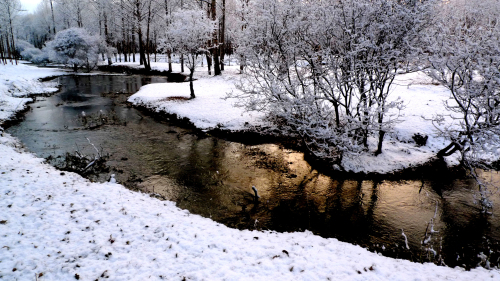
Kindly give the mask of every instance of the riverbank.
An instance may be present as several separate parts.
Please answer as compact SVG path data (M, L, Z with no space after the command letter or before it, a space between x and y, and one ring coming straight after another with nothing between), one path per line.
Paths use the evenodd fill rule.
M386 135L382 154L375 156L374 152L376 148L377 141L375 137L369 138L369 150L358 154L346 154L342 162L342 166L348 173L357 174L392 174L400 172L406 173L421 166L428 166L435 162L437 152L448 145L448 141L439 135L432 120L436 115L442 115L450 127L456 126L458 121L453 119L445 110L443 103L449 101L449 93L447 89L434 83L428 76L421 72L398 76L395 81L391 96L392 101L401 98L405 106L403 110L388 113L391 119L399 116L400 120L394 126L394 130ZM248 112L237 106L238 99L226 99L227 92L239 92L235 85L240 77L238 66L227 66L222 76L215 77L207 75L206 69L199 67L195 73L194 89L197 96L194 100L186 100L189 96L189 83L169 83L149 85L142 87L140 91L130 97L129 101L134 105L151 111L155 113L166 113L193 124L196 128L206 131L217 131L236 132L249 131L253 128L267 125L261 112ZM459 162L459 153L455 154L445 158L445 166L456 166ZM427 136L426 144L422 146L416 143L414 135ZM166 69L167 63L157 63L152 66L157 70ZM484 155L484 160L490 163L497 160L494 155ZM128 67L140 67L129 62Z
M115 183L92 183L75 174L58 171L22 148L22 144L4 132L0 137L0 234L0 280L103 280L107 277L112 280L334 280L493 280L500 278L500 270L479 268L468 271L458 268L439 267L433 264L421 264L384 257L356 246L333 239L324 239L309 232L291 233L279 233L268 231L242 231L229 228L176 207L172 202L158 200L147 195L130 191ZM39 77L53 75L53 70L40 70L33 67L0 65L1 86L0 91L0 108L7 112L15 112L21 108L16 105L31 93L27 85L36 85ZM24 91L13 90L11 84L26 86ZM41 84L46 90L49 86Z

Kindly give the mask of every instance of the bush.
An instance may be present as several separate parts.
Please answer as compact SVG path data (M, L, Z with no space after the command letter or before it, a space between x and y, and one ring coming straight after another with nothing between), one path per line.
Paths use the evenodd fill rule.
M81 67L85 67L89 72L97 65L99 52L101 53L105 50L104 41L97 36L92 36L84 28L71 28L60 31L55 35L55 39L47 43L47 48L50 60L55 62L64 64L67 66L72 67L75 72Z
M42 50L39 49L34 47L30 47L25 49L20 53L23 59L30 61L32 61L34 57L40 56L42 54Z
M35 48L33 45L26 41L22 40L17 40L16 43L15 49L16 53L22 56L22 52L28 49Z
M23 59L31 62L37 64L44 64L49 62L49 60L47 52L34 47L30 47L21 52L21 55Z

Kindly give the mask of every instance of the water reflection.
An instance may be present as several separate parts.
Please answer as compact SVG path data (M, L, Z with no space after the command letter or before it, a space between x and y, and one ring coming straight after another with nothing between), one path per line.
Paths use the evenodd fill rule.
M486 253L492 264L498 266L500 233L500 201L497 194L492 197L495 207L492 215L481 216L479 206L473 204L477 186L471 181L431 177L431 179L399 181L377 180L340 179L329 177L312 168L304 159L303 154L271 144L250 146L199 135L193 131L177 127L164 120L160 122L122 104L130 93L137 91L141 85L166 81L161 77L120 76L60 77L63 86L60 94L37 101L22 123L6 130L22 140L30 150L42 157L62 154L76 150L89 154L94 152L89 140L110 155L109 164L118 181L132 185L144 191L158 193L175 202L180 207L239 229L270 229L280 231L298 231L307 229L319 235L358 244L389 256L405 258L416 261L439 261L441 256L447 265L473 267L480 263L479 253ZM87 114L112 111L125 122L118 125L104 125L91 130L85 129L79 121L83 111ZM500 178L497 172L486 172L483 176L500 185ZM261 197L258 202L254 201L251 186L256 186ZM102 174L99 180L106 180L110 174ZM408 250L403 235L403 230L408 239Z

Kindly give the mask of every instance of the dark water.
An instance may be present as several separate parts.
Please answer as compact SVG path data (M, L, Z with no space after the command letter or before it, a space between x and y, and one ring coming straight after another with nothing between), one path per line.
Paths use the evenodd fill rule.
M95 147L109 154L110 171L99 176L100 181L109 179L110 174L115 174L118 181L145 191L158 193L175 202L180 207L239 229L269 229L286 232L308 230L324 237L330 237L360 245L388 256L405 258L415 261L427 261L467 267L486 266L486 259L493 266L500 265L500 202L498 194L493 195L494 208L491 215L481 215L479 206L473 203L477 188L473 181L445 179L438 182L424 179L406 181L337 179L326 176L313 169L304 159L303 154L271 144L249 146L212 137L202 136L191 130L180 128L165 120L161 122L125 105L124 101L143 84L165 82L163 78L132 76L69 76L58 78L62 86L60 93L48 98L42 98L32 105L33 110L27 113L24 121L6 131L22 140L27 147L41 157L56 156L77 150L86 154L95 153ZM500 177L497 172L487 172L484 177L500 185ZM251 186L256 186L261 197L257 204L253 200ZM408 239L408 250L402 231ZM107 118L107 122L99 122L100 118Z

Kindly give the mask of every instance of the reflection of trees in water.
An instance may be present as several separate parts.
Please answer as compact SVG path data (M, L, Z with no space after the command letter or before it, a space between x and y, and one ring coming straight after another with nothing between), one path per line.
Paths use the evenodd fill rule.
M270 202L268 206L269 210L269 215L266 227L279 231L298 231L307 229L311 230L311 224L317 208L314 207L315 203L308 191L306 187L317 178L319 174L310 170L295 186L290 184L290 181L288 181L285 174L279 175L276 187L270 190Z
M462 266L468 268L477 265L486 266L480 255L481 251L487 259L492 263L491 266L500 266L500 246L498 243L498 237L492 240L492 225L491 221L496 218L488 214L484 214L479 205L472 205L472 197L470 192L464 191L475 185L473 181L465 180L454 180L451 184L453 189L449 186L445 189L451 189L444 193L440 204L441 208L441 220L444 224L443 235L443 256L445 263L449 266Z
M324 224L325 226L322 232L327 236L337 237L339 240L351 242L365 246L370 246L372 234L375 230L374 219L373 215L378 199L378 182L341 180L332 185L327 202L327 209L325 213ZM368 190L372 193L368 197L362 190ZM364 188L364 185L371 184L371 189Z
M236 209L236 198L240 196L237 190L232 190L224 183L228 176L228 170L225 166L226 151L227 145L225 141L214 138L205 138L200 140L196 135L189 134L182 136L183 142L188 148L183 150L181 157L185 157L187 161L183 161L180 167L174 167L177 171L176 178L182 185L188 187L183 189L184 194L180 195L181 200L177 202L181 208L184 204L190 204L189 209L193 212L217 220L227 216L230 208Z
M378 198L377 191L378 182L349 181L345 180L338 181L324 177L316 171L311 169L299 182L290 183L284 174L278 178L276 188L271 189L270 202L265 206L268 208L267 213L262 212L258 214L269 217L261 217L262 225L277 231L292 231L309 230L326 237L335 237L344 241L354 241L358 244L369 245L377 227L373 217ZM364 196L362 185L372 184L370 196Z

